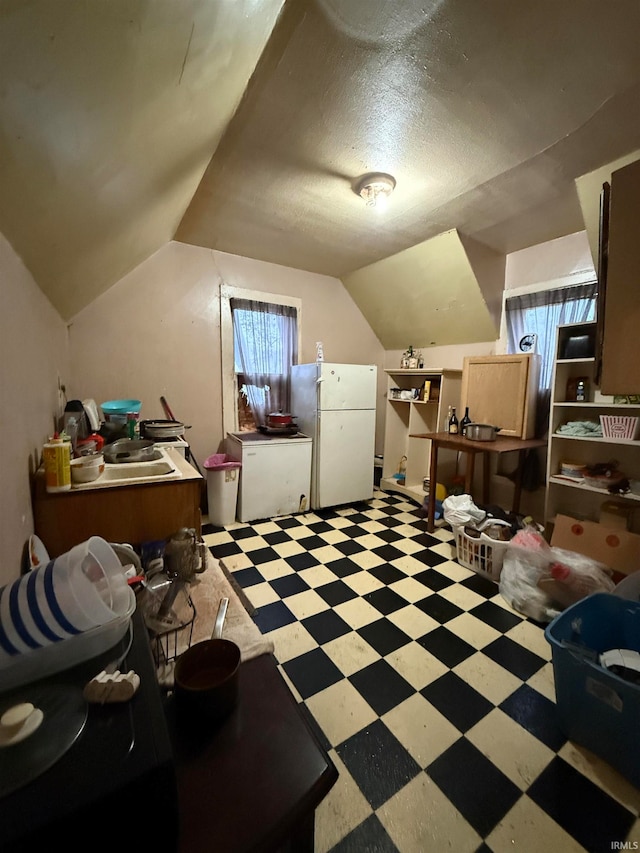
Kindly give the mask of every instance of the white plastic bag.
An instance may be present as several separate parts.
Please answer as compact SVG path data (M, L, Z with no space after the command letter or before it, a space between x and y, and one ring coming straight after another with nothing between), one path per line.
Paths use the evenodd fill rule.
M612 592L614 585L606 566L578 553L551 547L535 528L527 527L517 533L505 553L499 585L500 593L513 608L524 615L541 622L551 621L561 610L593 592Z
M469 494L453 495L446 498L443 502L443 510L444 520L453 527L463 527L468 524L477 525L485 519L487 513L476 506Z

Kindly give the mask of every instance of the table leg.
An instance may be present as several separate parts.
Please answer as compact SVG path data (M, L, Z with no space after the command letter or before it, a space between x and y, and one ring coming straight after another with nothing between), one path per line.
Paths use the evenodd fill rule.
M437 461L438 449L437 442L433 440L431 442L430 460L429 481L428 509L427 518L427 532L433 532L435 528L435 508L437 481Z
M519 511L522 487L522 479L526 450L520 450L518 456L518 463L515 476L514 485L514 490L512 512L516 515Z
M466 451L464 451L466 456L465 467L465 494L472 495L475 461L475 453Z
M491 464L490 463L491 457L489 452L485 451L483 453L483 501L485 506L490 505Z

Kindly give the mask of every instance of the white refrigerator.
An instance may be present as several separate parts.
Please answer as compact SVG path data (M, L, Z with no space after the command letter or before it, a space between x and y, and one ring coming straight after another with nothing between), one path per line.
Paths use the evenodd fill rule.
M371 499L373 495L377 382L377 369L376 365L342 364L319 362L292 366L291 383L291 410L301 432L312 438L311 507L315 509Z

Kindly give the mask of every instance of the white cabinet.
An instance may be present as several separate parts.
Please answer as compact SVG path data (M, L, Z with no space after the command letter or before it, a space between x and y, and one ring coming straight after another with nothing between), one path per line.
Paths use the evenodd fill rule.
M383 472L380 484L381 490L400 492L421 505L426 494L422 483L429 475L431 441L411 436L444 430L448 407L455 406L459 415L462 370L429 368L421 369L398 369L386 369L387 379L387 394ZM438 466L439 477L441 481L455 473L455 455L444 451ZM404 482L399 481L392 476L399 471L401 463L406 466ZM428 399L424 399L425 383L430 383Z
M241 462L237 509L237 519L242 522L247 522L307 511L309 507L311 473L312 439L305 435L299 434L287 437L248 432L227 434L227 453L232 459Z
M600 415L640 417L640 405L613 402L614 397L603 397L594 386L595 357L580 355L588 341L588 352L595 352L596 323L559 325L557 332L556 353L552 382L547 468L546 521L552 523L558 513L581 519L599 521L602 504L606 501L615 499L638 511L632 513L632 528L639 532L640 518L640 495L631 493L623 496L612 495L604 488L594 488L560 473L563 465L582 465L617 460L619 469L631 480L640 480L640 440L568 435L559 433L559 428L571 422L586 421L599 422ZM586 383L586 395L584 400L575 400L577 385L580 378Z

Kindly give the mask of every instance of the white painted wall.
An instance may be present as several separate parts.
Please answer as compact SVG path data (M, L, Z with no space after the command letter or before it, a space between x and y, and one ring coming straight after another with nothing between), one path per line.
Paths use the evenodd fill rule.
M70 349L74 366L74 384L79 398L92 397L99 404L108 399L133 398L143 400L141 418L165 417L159 399L164 394L175 416L193 428L186 434L198 464L218 450L223 439L221 372L219 287L222 283L243 289L294 296L302 300L302 362L315 361L315 342L322 339L326 361L377 364L380 374L380 402L384 395L384 350L341 282L337 279L175 242L169 243L73 318L70 327ZM382 415L378 427L377 447L383 447Z
M69 388L71 377L66 324L37 286L30 274L5 238L0 233L0 472L0 541L1 545L0 586L19 576L23 548L33 529L30 484L30 477L40 462L42 446L55 429L56 420L65 408L58 398L57 385L58 375Z

